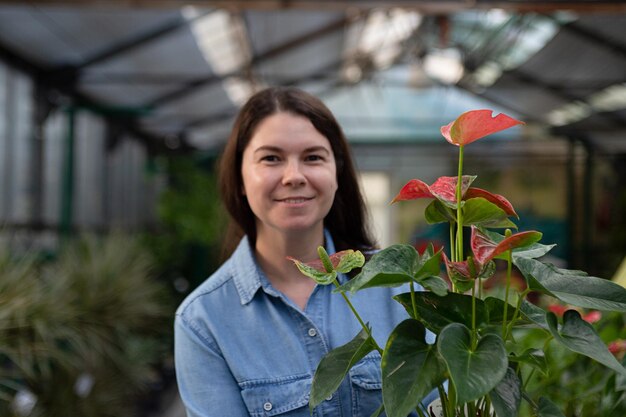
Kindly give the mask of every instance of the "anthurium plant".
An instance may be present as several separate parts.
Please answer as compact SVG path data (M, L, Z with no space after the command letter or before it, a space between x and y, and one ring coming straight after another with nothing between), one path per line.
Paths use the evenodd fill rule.
M425 210L425 219L430 224L445 222L449 224L450 246L437 251L431 246L421 254L411 245L396 244L379 251L368 260L358 251L346 251L329 255L320 247L320 260L309 263L293 260L302 273L325 285L332 284L350 306L363 328L349 343L329 352L320 362L314 376L310 397L311 411L336 390L353 365L370 352L377 351L381 354L382 403L375 416L385 412L388 417L404 417L414 412L420 416L469 417L484 416L511 417L520 415L522 400L535 416L546 417L564 416L558 406L549 398L533 396L525 390L529 378L548 369L544 349L554 342L568 350L595 360L613 372L621 383L615 385L615 390L626 390L626 369L609 350L592 325L581 318L580 309L626 312L626 289L605 279L590 276L581 271L562 269L541 260L555 246L540 243L542 235L539 231L511 232L517 229L514 221L518 216L510 202L504 197L473 186L477 176L463 175L464 148L478 139L523 123L504 114L493 117L491 110L476 110L464 113L441 130L442 136L459 150L457 176L440 178L430 185L416 179L408 181L392 202L426 198L432 200ZM371 330L350 303L350 294L373 287L405 285L409 291L394 298L406 308L408 318L395 327L383 347L373 338ZM501 297L487 295L482 285L495 275L497 258L506 266L505 288ZM530 292L539 293L572 307L559 316L528 301ZM527 328L541 333L536 346L521 348L515 338ZM519 290L510 284L514 266L526 280L525 289ZM357 267L362 269L355 277L341 286L336 279L338 273L346 273ZM432 390L438 390L440 404L437 409L421 402ZM463 244L465 232L470 234L468 254ZM425 340L429 331L436 336L432 345Z

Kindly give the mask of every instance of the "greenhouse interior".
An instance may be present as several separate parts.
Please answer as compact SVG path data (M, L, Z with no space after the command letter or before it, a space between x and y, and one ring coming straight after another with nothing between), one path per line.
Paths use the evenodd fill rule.
M336 116L349 142L379 247L402 243L422 248L447 244L448 229L423 219L429 200L389 204L405 183L414 178L431 185L440 176L457 175L458 149L443 138L440 129L467 111L483 108L524 122L468 146L463 172L476 176L475 185L505 196L516 208L518 230L541 230L543 243L556 245L546 257L558 268L580 270L626 287L626 1L404 0L379 1L239 0L226 1L126 0L2 0L0 12L0 416L179 417L186 415L177 390L173 351L173 321L177 305L218 268L227 215L220 201L215 169L240 107L252 94L270 86L295 86L320 98ZM603 366L554 349L558 364L531 389L547 391L568 417L626 416L626 379L616 393L606 387L619 385ZM626 313L606 313L593 325L606 343L626 339Z

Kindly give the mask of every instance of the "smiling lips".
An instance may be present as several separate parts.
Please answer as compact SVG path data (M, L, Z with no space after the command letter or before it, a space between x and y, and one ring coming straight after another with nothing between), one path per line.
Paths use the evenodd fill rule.
M279 202L290 204L297 204L304 203L313 199L312 197L288 197L290 198L277 199L278 203Z

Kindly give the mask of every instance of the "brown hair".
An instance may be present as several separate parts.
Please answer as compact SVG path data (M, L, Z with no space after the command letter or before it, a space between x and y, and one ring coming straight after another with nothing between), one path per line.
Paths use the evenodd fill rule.
M219 168L219 183L222 199L231 219L223 244L223 257L230 255L244 234L248 236L251 242L255 242L256 238L255 216L242 192L243 185L242 172L242 155L260 122L275 113L286 112L307 118L320 133L328 139L336 161L338 190L331 208L324 221L324 225L331 233L337 251L347 249L371 249L374 245L367 226L367 217L365 204L358 184L347 141L336 119L327 107L317 98L301 90L291 87L272 87L261 91L252 96L241 109L237 117L221 158Z

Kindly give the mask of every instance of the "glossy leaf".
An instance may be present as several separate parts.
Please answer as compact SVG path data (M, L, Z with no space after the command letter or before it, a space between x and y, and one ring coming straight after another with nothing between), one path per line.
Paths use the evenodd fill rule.
M554 265L546 264L534 259L514 257L513 262L522 273L531 289L551 295L567 304L585 308L601 310L610 310L626 312L626 288L605 279L584 275L579 271L556 268Z
M523 122L512 118L503 113L498 114L495 118L492 115L492 110L483 109L485 110L474 110L463 113L456 120L445 126L441 127L441 132L445 139L452 144L457 146L469 144L483 137L509 128L519 124L523 124Z
M493 297L487 297L484 301L485 308L488 314L488 321L490 325L498 325L502 323L504 318L503 315L505 303L503 300ZM520 314L515 323L517 325L528 325L535 322L533 318L527 316L526 312L522 308ZM511 320L516 307L510 304L508 306L507 322ZM545 315L545 311L536 306L539 311L541 312L543 318Z
M425 339L426 331L424 327L418 320L408 319L398 325L389 336L382 358L381 364L383 379L383 388L382 392L384 405L388 417L405 417L412 412L423 398L444 381L446 369L445 365L440 358L434 345L428 344Z
M512 205L504 196L492 193L488 191L478 188L470 187L464 196L465 200L478 197L483 198L495 205L501 209L509 216L513 216L519 218Z
M471 334L470 329L459 323L454 323L449 325L442 330L437 342L438 351L446 363L450 375L450 379L456 388L457 402L463 404L485 395L495 387L506 374L508 363L506 350L502 339L494 334L486 334L478 340L476 347L472 349Z
M498 417L517 417L522 395L522 386L519 378L513 369L509 367L507 369L504 377L489 394L492 402L492 405Z
M463 222L464 226L477 225L481 225L486 227L499 228L513 228L517 229L517 227L512 221L508 219L508 215L499 207L483 198L472 198L465 201L465 203L462 208L463 214Z
M563 413L559 409L556 405L546 398L541 396L538 402L537 417L565 417Z
M362 330L358 335L346 344L331 351L323 357L317 367L312 383L309 404L311 410L312 410L337 390L343 380L353 366L370 352L375 349L375 343L368 335L366 331Z
M428 276L418 280L419 284L426 289L431 291L438 296L444 296L448 293L449 289L448 283L439 276Z
M452 323L461 323L469 327L472 321L472 303L471 296L463 294L449 292L446 296L441 297L429 292L418 292L415 294L416 308L419 316L419 320L423 322L425 326L436 334L440 333L443 328ZM488 323L488 317L486 309L482 300L476 299L476 322L479 327ZM393 298L404 306L410 316L414 318L411 297L411 293L402 293Z
M428 224L445 223L443 222L452 223L456 222L456 216L454 211L442 203L438 200L433 200L427 207L425 211L425 219Z
M375 254L363 267L360 273L355 277L339 288L339 291L346 291L355 292L367 288L379 286L397 286L424 278L439 273L440 251L431 257L426 253L420 256L415 248L410 245L393 245Z
M496 243L485 233L479 228L473 226L471 232L471 244L472 252L479 263L484 263L489 261L502 253L522 247L527 247L539 241L542 237L542 233L534 231L529 231L517 233Z
M556 340L571 350L589 357L593 359L623 375L626 375L626 370L609 351L608 348L596 332L592 325L583 320L580 315L576 310L567 310L563 316L563 324L559 329L557 316L551 312L547 313L546 317L549 327L550 332Z

